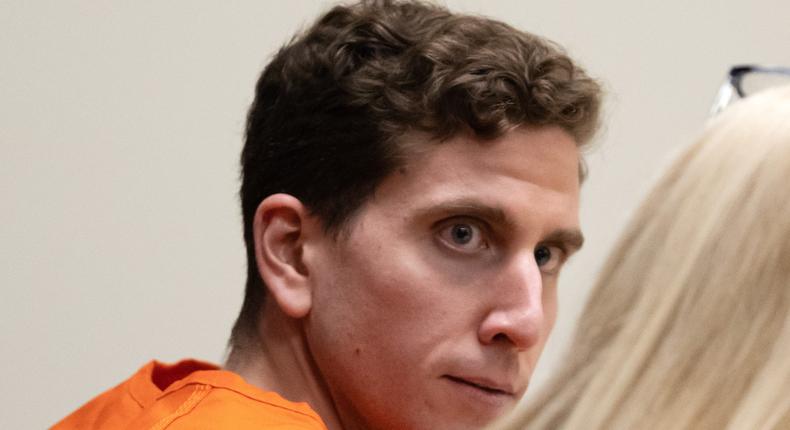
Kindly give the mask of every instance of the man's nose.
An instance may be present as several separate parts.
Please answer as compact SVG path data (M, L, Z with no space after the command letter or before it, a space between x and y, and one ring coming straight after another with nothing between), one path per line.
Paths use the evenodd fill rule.
M494 344L499 343L510 344L520 350L525 350L532 347L540 341L546 323L542 301L543 285L541 273L532 253L515 259L506 267L494 281L497 285L492 285L489 291L492 296L490 309L480 326L478 336L481 343L486 344Z

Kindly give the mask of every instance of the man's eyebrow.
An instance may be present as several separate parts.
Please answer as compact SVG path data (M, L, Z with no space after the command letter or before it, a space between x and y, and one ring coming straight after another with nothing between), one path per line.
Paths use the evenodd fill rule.
M576 229L562 229L554 231L545 238L542 242L555 243L561 243L570 251L575 251L580 249L584 243L584 237L580 230Z
M514 227L515 224L502 209L482 204L476 201L463 199L448 201L419 210L418 217L440 214L451 215L461 213L465 215L479 217L494 223L507 227Z

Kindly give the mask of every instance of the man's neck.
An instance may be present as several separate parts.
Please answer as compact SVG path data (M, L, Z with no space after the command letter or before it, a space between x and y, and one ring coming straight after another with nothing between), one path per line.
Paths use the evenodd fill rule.
M341 430L340 421L331 397L306 345L300 321L285 316L274 303L267 301L259 321L257 337L243 340L243 345L233 346L226 362L225 368L238 374L251 384L263 390L275 392L291 402L305 402L319 415L330 430Z

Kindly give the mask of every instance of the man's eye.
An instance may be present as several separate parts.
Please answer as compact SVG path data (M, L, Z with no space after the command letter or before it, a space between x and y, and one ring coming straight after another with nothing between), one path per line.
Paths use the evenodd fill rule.
M472 223L464 222L455 222L444 227L439 231L439 236L442 242L453 249L465 252L472 252L481 249L487 248L488 246L483 233L480 227Z
M562 249L556 246L542 245L536 248L534 252L535 261L543 273L555 273L558 269L563 260L564 252Z

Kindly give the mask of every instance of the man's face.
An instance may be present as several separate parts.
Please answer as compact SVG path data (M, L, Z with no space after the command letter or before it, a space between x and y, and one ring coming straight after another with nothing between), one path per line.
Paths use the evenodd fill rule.
M389 176L351 221L348 232L336 241L328 237L315 258L313 304L304 326L308 345L324 378L346 429L477 429L509 410L523 394L555 320L557 274L564 261L581 243L578 229L579 155L574 140L557 127L518 129L491 143L460 136L410 157L404 168Z

